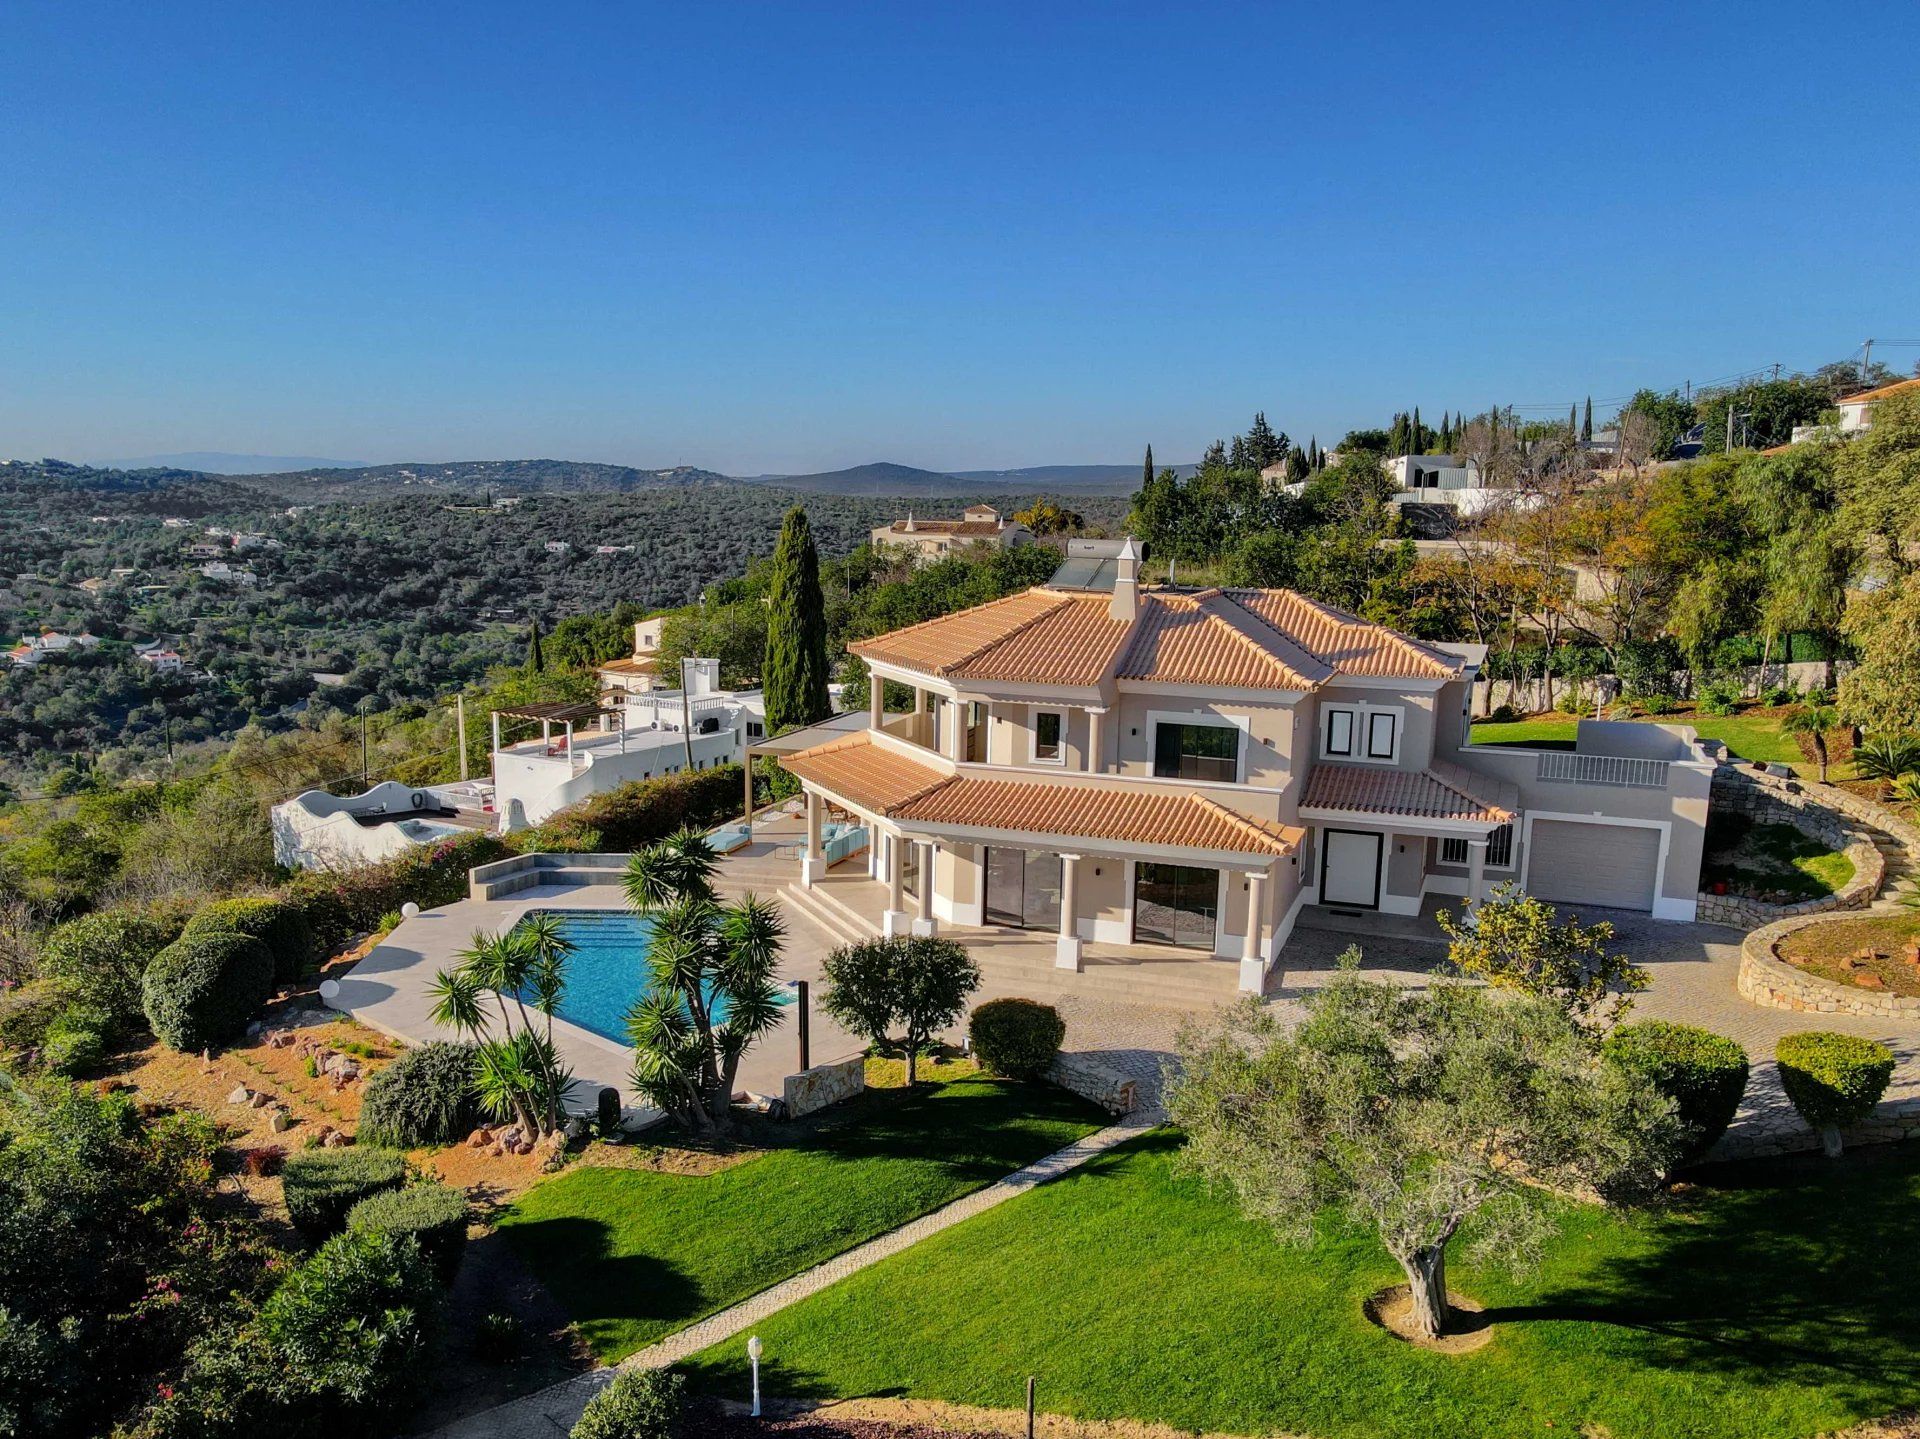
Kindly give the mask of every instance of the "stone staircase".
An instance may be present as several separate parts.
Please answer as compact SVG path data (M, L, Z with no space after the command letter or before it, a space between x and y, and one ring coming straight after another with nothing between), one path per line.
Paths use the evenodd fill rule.
M1916 870L1916 857L1909 846L1898 837L1878 827L1867 827L1868 836L1882 857L1885 865L1881 891L1875 908L1889 908L1920 905L1920 870Z
M779 899L827 934L834 946L858 943L877 937L879 932L876 927L845 904L821 888L808 888L798 883L791 883L781 890Z

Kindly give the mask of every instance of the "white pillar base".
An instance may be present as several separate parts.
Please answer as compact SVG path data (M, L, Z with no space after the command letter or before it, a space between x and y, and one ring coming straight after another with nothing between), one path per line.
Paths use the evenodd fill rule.
M916 937L934 937L937 932L937 918L921 918L915 917L911 923L911 934Z
M1083 941L1075 936L1061 935L1056 938L1056 967L1078 972L1081 968Z
M818 857L803 856L802 863L801 881L804 888L812 888L826 877L828 866L824 856Z
M1267 967L1265 962L1258 958L1244 958L1239 961L1238 989L1242 992L1257 994L1263 993Z
M883 936L889 938L904 936L910 933L913 925L913 918L907 911L890 909L883 912Z

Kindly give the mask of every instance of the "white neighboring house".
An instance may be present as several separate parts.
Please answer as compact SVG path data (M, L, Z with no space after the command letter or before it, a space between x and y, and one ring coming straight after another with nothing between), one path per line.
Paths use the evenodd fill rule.
M484 787L468 784L410 788L395 781L384 781L360 795L343 797L312 789L271 808L276 863L292 869L340 870L383 861L418 846L472 831L481 820L486 801Z
M1799 444L1813 439L1835 435L1844 438L1870 429L1872 425L1872 410L1879 400L1895 395L1920 390L1920 376L1882 386L1841 399L1837 403L1839 418L1837 426L1818 424L1794 426L1790 443Z
M1447 454L1431 454L1393 457L1384 462L1397 490L1392 501L1395 505L1447 505L1465 515L1476 515L1490 508L1503 496L1511 498L1514 491L1485 485L1480 467L1473 459Z
M98 638L86 632L71 636L49 629L36 636L23 636L20 644L8 652L8 657L17 665L32 666L51 655L61 655L94 649L100 642Z
M637 621L634 625L634 649L631 657L611 661L595 669L601 681L603 703L611 707L619 705L625 695L651 692L658 683L658 652L662 644L666 616L660 615Z
M742 761L747 746L765 737L764 697L759 690L731 691L720 689L718 659L688 660L689 688L622 694L599 702L535 704L493 712L493 773L500 832L507 833L539 824L564 808L627 783ZM503 736L503 725L537 726L540 734L509 743Z
M134 646L134 659L151 667L157 674L179 673L184 667L184 659L163 641L155 640L138 643Z
M1025 525L1002 516L991 505L975 504L965 508L959 520L930 520L916 518L910 511L907 517L873 529L869 538L875 547L889 546L913 550L923 558L938 559L965 545L980 543L1003 549L1032 543L1035 537Z
M223 560L215 560L199 566L199 573L208 579L217 583L250 587L257 584L259 578L251 569L231 566Z

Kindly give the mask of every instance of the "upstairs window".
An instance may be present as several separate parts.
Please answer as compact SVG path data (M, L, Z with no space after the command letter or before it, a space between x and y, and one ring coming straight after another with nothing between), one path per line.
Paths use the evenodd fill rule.
M1064 762L1063 730L1064 718L1062 711L1040 710L1034 713L1032 758L1035 763L1060 764Z
M1347 705L1329 705L1322 708L1322 757L1392 763L1399 759L1402 713L1398 707L1377 707L1363 703Z
M1160 722L1156 727L1153 772L1156 777L1232 783L1237 780L1238 729L1225 725Z

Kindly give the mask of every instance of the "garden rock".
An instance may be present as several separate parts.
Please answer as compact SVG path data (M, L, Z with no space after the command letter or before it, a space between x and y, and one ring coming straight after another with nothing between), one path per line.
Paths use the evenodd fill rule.
M292 1120L288 1111L283 1108L275 1110L269 1118L269 1127L271 1133L283 1133L291 1128Z
M267 1107L274 1102L272 1096L263 1091L257 1091L252 1096L250 1101L251 1107L258 1109Z
M235 1088L227 1097L227 1102L231 1105L246 1105L250 1103L253 1097L253 1092L243 1085Z

